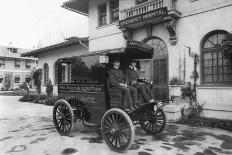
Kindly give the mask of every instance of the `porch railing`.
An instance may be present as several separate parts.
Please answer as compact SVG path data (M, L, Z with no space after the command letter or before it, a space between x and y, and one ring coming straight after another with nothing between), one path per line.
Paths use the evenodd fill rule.
M173 7L173 1L175 0L152 0L154 1L149 1L145 3L140 4L130 8L122 10L120 13L121 15L121 19L119 20L123 20L129 18L146 13L150 11L152 11L163 7L167 7L168 9L172 9Z

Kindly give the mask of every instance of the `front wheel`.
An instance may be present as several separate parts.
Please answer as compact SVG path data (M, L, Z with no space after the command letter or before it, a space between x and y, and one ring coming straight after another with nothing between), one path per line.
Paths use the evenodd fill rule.
M74 116L73 111L70 105L67 101L64 100L60 100L56 102L53 109L53 120L55 127L60 134L66 136L70 135L72 131L73 127L74 120Z
M102 135L104 140L106 143L110 148L111 149L117 152L123 152L127 150L132 144L134 140L134 127L132 122L130 118L127 113L120 109L114 108L106 112L102 119L101 124Z
M156 111L153 109L148 109L148 111L147 111L143 114L141 120L140 118L139 122L141 126L147 133L152 134L158 134L163 131L166 125L166 117L165 113L163 109L157 109Z

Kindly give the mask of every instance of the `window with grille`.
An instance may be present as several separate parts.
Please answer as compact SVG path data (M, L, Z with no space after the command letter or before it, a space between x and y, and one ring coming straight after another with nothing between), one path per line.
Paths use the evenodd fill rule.
M43 67L44 71L44 83L45 85L48 84L49 74L49 67L47 63L45 63Z
M9 51L13 53L17 53L17 50L19 49L15 48L8 48Z
M16 77L15 75L14 82L15 83L20 83L20 76L18 74Z
M0 68L4 68L5 66L5 60L4 59L0 59Z
M30 83L31 81L31 77L30 79L29 77L25 79L26 84L27 83Z
M15 60L15 68L20 68L21 65L19 64L21 63L20 60Z
M99 6L99 24L100 26L108 24L107 23L107 18L106 14L107 16L106 11L106 3L103 3L103 4Z
M230 64L229 66L229 62L228 58L225 57L220 49L220 45L222 41L225 37L226 33L218 32L219 33L214 33L209 36L205 39L203 43L201 56L202 62L202 83L205 84L218 84L232 83L232 70Z
M31 62L27 60L25 63L25 68L30 69L31 67Z
M62 77L61 81L64 82L71 82L71 63L67 63L69 62L65 63L62 63Z
M0 75L0 83L3 83L3 77L4 76Z
M112 0L111 2L110 0L111 14L111 22L118 21L119 19L119 0Z

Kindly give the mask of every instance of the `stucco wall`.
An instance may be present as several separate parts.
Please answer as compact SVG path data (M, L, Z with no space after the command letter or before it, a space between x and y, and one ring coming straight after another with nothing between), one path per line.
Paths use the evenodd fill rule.
M59 94L57 92L57 86L55 83L55 70L54 65L57 60L58 59L68 57L76 56L88 53L88 50L85 48L79 45L76 45L72 46L55 50L51 51L41 54L39 54L38 59L38 66L39 68L43 68L43 66L46 62L48 64L49 68L49 77L53 85L54 85L53 90L53 94L55 95ZM42 93L46 93L46 87L44 84L44 76L42 72Z
M177 0L176 9L182 13L181 17L177 21L176 26L177 44L173 46L169 41L169 34L164 23L153 25L152 35L160 38L167 44L169 60L168 64L169 68L169 80L175 76L183 78L184 76L184 56L186 60L185 69L185 81L194 82L190 77L193 70L193 59L188 54L188 47L190 47L193 52L200 54L201 49L200 48L201 42L204 36L208 33L215 30L224 30L230 32L232 31L232 0L199 0L192 2L189 0ZM104 27L98 27L98 16L97 7L103 0L100 1L90 0L89 17L89 21L90 51L102 50L120 47L124 46L125 42L121 32L115 23L103 26ZM225 111L231 111L231 97L232 87L204 87L200 86L198 90L198 99L199 103L204 104L206 109ZM145 27L133 30L133 40L143 41L147 36ZM121 10L135 6L135 0L119 0L119 10ZM213 116L209 113L207 113L208 116ZM198 68L200 74L200 65ZM200 78L197 83L200 84ZM229 116L227 113L225 116Z
M120 48L125 46L125 40L124 40L122 32L118 27L116 22L102 26L99 27L98 22L98 7L103 1L104 0L94 1L96 0L91 0L89 3L89 51L91 52L101 50L116 48Z

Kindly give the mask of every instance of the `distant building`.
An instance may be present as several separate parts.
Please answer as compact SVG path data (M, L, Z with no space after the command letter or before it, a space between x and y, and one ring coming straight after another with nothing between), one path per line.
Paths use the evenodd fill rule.
M7 46L0 46L0 89L3 90L9 90L14 89L20 87L18 86L24 82L25 82L31 87L33 86L32 77L32 70L36 68L37 66L37 58L21 57L22 52L23 53L29 51L28 49L16 48L17 47Z
M193 83L191 76L193 69L193 61L189 54L189 51L196 53L200 56L200 64L198 67L199 77L197 91L197 98L199 103L204 105L204 112L206 116L211 117L223 118L227 119L232 118L232 70L228 63L227 58L223 57L222 53L219 49L220 45L226 34L232 31L232 0L70 0L64 3L62 7L89 17L89 52L95 52L101 50L115 50L123 48L127 45L128 41L137 41L151 45L154 49L154 56L152 60L147 60L140 62L145 70L147 76L151 78L154 82L154 96L158 99L166 99L171 97L169 83L174 76L184 81ZM176 112L180 113L179 103L175 103L170 109L174 109L173 113Z
M62 58L76 56L83 54L88 53L88 38L83 38L71 37L69 38L68 38L63 42L52 45L34 50L30 51L26 53L22 54L22 56L32 56L38 58L38 68L43 70L42 71L42 93L46 93L46 85L47 85L49 80L50 80L53 86L53 95L58 95L57 83L58 79L57 67L57 60ZM68 66L64 67L65 71L65 74L68 74Z

